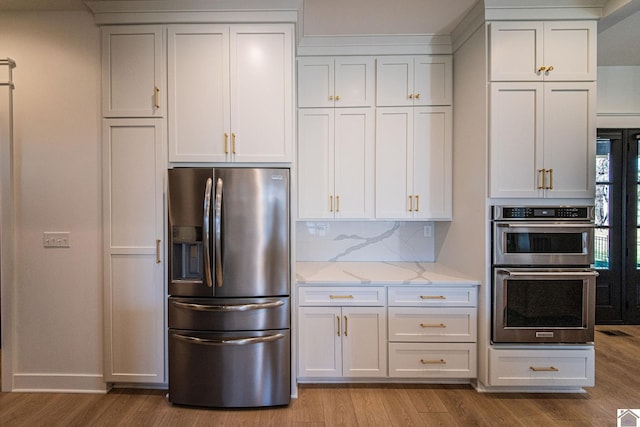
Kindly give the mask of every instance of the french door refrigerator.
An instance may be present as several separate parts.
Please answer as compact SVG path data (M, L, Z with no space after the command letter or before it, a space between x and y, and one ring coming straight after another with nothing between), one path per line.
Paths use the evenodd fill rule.
M169 260L168 337L169 402L176 404L215 407L253 407L287 405L290 398L290 244L289 169L245 168L175 168L168 171Z

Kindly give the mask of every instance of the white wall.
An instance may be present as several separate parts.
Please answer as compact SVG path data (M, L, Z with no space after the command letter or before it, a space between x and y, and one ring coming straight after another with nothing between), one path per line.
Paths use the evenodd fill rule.
M640 127L640 66L608 66L606 67L598 67L597 118L597 127L602 128L623 128Z
M14 294L13 389L48 389L105 390L102 380L102 322L100 160L99 132L100 58L99 31L90 12L3 12L0 16L0 57L11 57L16 61L14 103L17 262ZM71 248L44 249L42 237L43 231L70 231Z

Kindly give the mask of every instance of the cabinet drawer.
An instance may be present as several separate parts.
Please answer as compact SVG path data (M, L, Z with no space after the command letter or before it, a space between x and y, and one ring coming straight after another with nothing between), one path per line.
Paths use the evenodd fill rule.
M298 287L298 305L303 306L384 306L386 302L384 287Z
M518 350L489 348L489 381L491 386L593 386L595 373L593 348L586 348L573 350L537 349L528 349Z
M388 287L388 294L389 306L442 306L475 307L477 304L477 288L472 286L464 287L430 287L426 286L420 287L394 287Z
M477 308L423 308L401 307L389 307L388 312L388 325L389 341L410 342L475 342L477 334Z
M476 345L471 343L432 344L420 343L389 343L389 377L435 378L476 378Z

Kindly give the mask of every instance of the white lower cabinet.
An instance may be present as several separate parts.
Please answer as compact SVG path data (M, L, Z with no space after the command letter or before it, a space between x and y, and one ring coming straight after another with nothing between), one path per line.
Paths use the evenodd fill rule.
M593 386L595 382L595 354L593 346L587 346L574 349L552 349L548 348L538 349L529 348L525 349L505 349L489 348L489 386L515 386L574 387Z
M379 377L387 376L385 308L384 307L384 288L369 289L315 287L311 288L299 288L298 332L299 350L299 378ZM361 306L374 304L378 306Z
M351 378L394 379L471 379L477 376L477 288L473 286L388 286L347 287L298 286L298 379L304 382L319 380L347 381Z
M456 287L413 286L415 287L388 287L389 369L389 377L426 378L475 378L477 374L477 288L472 286Z

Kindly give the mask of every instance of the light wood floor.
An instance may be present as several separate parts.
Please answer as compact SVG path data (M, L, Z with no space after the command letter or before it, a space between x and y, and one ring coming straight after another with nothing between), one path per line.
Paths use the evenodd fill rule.
M232 426L493 426L615 426L617 408L640 408L640 326L600 326L596 335L596 387L587 389L587 394L479 394L469 386L401 385L369 386L301 386L298 398L285 408L249 410L230 410L198 409L170 406L165 399L166 391L118 389L105 395L18 393L0 393L0 426ZM601 330L622 330L632 336L606 336Z

